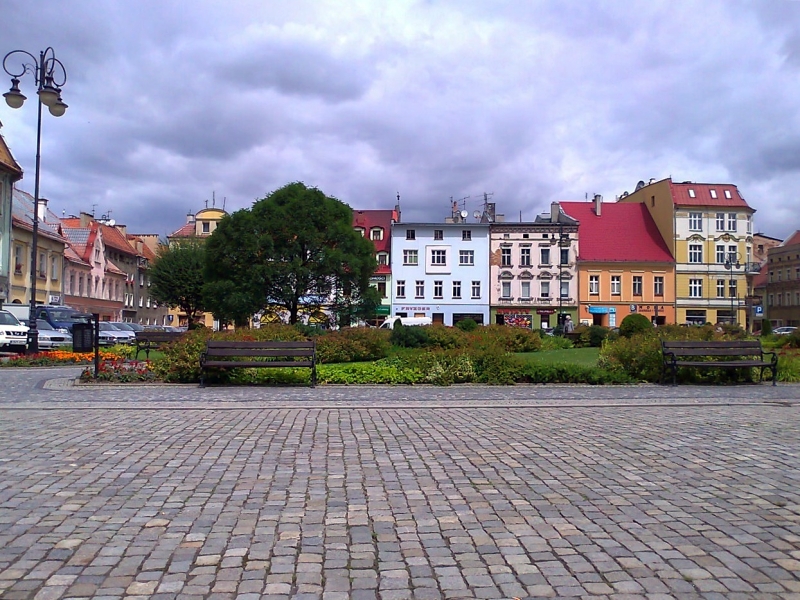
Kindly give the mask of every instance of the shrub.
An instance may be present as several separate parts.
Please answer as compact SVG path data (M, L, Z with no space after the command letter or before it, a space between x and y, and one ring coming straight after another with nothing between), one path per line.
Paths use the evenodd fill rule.
M626 316L622 321L619 328L619 335L626 338L630 338L635 334L648 332L653 330L653 327L649 319L644 315L637 313L633 313Z
M389 335L388 331L372 328L359 327L355 328L347 328L332 332L317 338L317 357L320 363L336 363L370 361L374 361L388 356L390 348Z
M764 337L772 335L773 330L771 322L769 319L763 319L762 322L761 336Z
M479 327L478 323L474 320L470 318L466 318L456 323L455 326L462 331L469 332L473 331Z
M469 350L462 347L458 349L432 349L425 352L410 354L405 357L404 362L411 368L421 373L423 382L438 385L450 385L456 383L467 383L475 381L476 374L472 356Z
M419 348L426 347L429 343L428 331L429 327L425 326L405 326L396 320L390 336L390 342L396 346L411 348Z
M525 328L512 327L500 325L490 325L477 329L469 334L469 340L471 344L497 343L502 349L508 352L531 352L538 351L541 347L541 338L538 332Z
M200 356L213 332L207 328L200 328L188 331L175 342L163 348L163 358L153 363L152 370L160 380L167 382L184 383L199 381L201 372L199 364Z
M641 333L628 337L620 336L617 340L607 343L601 350L598 362L598 366L611 372L625 375L634 380L639 381L658 382L661 376L662 360L660 337Z
M519 380L528 383L581 383L593 385L612 384L624 384L634 382L626 373L618 371L611 371L597 367L588 367L580 365L562 364L550 364L528 363L524 367Z
M551 336L545 335L541 337L541 351L555 350L560 349L568 349L573 348L574 345L572 341L567 338L556 336Z
M428 336L428 346L434 348L449 349L461 347L467 342L467 335L460 328L454 327L447 327L443 325L437 324L426 328Z
M603 342L607 337L609 332L608 328L597 325L586 326L581 324L575 328L574 334L570 334L570 338L573 339L576 347L601 347Z

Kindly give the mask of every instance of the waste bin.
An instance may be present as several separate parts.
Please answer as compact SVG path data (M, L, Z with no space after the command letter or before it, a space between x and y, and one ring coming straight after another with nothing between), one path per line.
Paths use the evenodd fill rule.
M73 351L82 353L94 351L94 341L95 337L94 332L94 323L75 323L72 328L73 344Z

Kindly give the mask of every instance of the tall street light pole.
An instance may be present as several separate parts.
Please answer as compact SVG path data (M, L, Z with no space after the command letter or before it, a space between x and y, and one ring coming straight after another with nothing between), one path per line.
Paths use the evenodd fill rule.
M66 83L67 75L63 64L56 58L52 46L39 53L39 60L32 54L23 50L14 50L4 56L3 67L6 73L11 76L11 89L3 95L8 106L14 109L20 108L27 98L19 90L19 78L28 73L32 74L37 88L38 102L34 205L30 277L31 283L29 330L28 335L28 352L38 352L38 332L36 318L37 277L39 204L40 159L42 112L42 105L48 106L49 113L56 117L62 116L67 108L61 97L61 87ZM20 62L18 67L10 67L18 58Z
M731 272L731 279L729 279L729 294L731 301L731 309L733 324L738 324L738 284L737 280L733 278L734 274L733 269L739 269L743 266L740 261L741 255L738 253L729 253L724 264L725 269ZM737 282L737 292L734 294L731 293L732 283ZM736 300L737 307L734 310L734 297Z

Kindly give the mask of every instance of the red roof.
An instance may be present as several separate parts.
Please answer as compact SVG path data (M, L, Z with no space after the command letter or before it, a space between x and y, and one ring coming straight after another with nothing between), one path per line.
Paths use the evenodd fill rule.
M191 222L185 224L180 228L167 237L195 237L196 233L196 227L195 222Z
M737 187L732 184L706 184L687 182L689 183L677 183L670 181L670 185L673 201L676 206L709 206L732 207L742 207L751 208L740 194ZM732 197L726 198L726 191Z
M579 260L586 261L617 262L675 262L646 207L640 203L602 203L600 217L595 214L595 202L561 202L561 207L566 214L579 221L578 238Z
M100 227L102 231L103 239L105 245L127 254L137 255L136 251L126 238L126 237L118 228L100 223Z
M781 244L782 247L791 246L795 245L800 244L800 230L796 230L794 233Z
M397 211L393 210L353 210L353 227L363 228L365 237L374 243L376 253L381 252L389 253L391 246L391 225L393 221L399 221ZM370 236L370 230L376 227L383 228L383 240L372 240ZM377 265L376 274L387 274L391 273L390 264L384 265Z

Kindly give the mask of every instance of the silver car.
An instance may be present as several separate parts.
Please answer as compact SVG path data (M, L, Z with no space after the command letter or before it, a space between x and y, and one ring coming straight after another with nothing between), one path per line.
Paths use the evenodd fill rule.
M118 344L131 344L135 343L135 333L132 331L122 331L109 322L102 321L98 324L102 339L102 333L112 336ZM108 345L103 343L101 338L101 345Z
M73 340L72 335L65 329L55 329L45 320L41 319L37 319L38 345L39 349L49 349L72 346Z
M778 327L773 329L773 334L778 335L790 335L796 331L798 327L790 326L784 326Z

